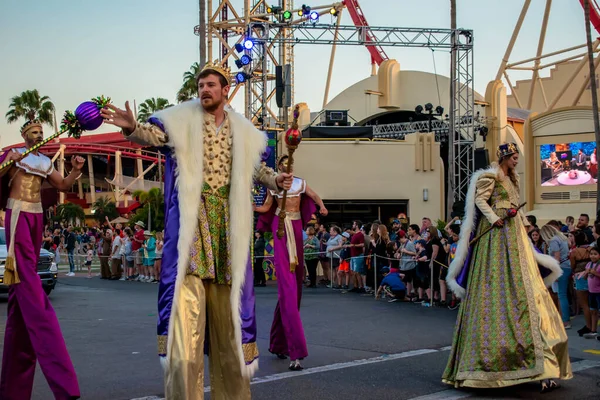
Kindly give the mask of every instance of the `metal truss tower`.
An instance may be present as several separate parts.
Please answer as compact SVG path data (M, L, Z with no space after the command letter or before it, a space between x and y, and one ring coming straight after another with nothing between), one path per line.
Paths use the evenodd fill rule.
M212 38L217 40L221 47L220 60L224 64L241 56L234 48L235 44L251 39L255 45L247 54L252 54L252 64L243 68L253 77L241 85L236 85L231 96L235 96L245 85L246 116L263 129L284 128L287 110L283 109L276 112L273 106L275 94L275 68L286 63L293 65L293 47L300 44L317 45L336 45L375 47L404 47L436 49L455 51L455 63L451 66L454 70L451 94L452 98L448 124L451 128L448 134L453 136L452 144L454 159L449 162L452 179L451 191L456 202L465 199L470 177L474 170L475 126L473 74L473 32L469 30L361 26L318 23L304 16L298 17L298 10L293 8L291 0L279 2L281 9L292 11L292 18L286 21L266 11L269 6L264 0L255 0L251 6L249 0L245 0L244 14L236 13L229 0L222 0L216 10L212 9L212 0L208 0L209 20L209 46L208 57L212 57ZM312 12L318 12L320 17L327 16L332 8L341 9L345 6L341 2L312 8ZM274 53L277 46L279 53Z

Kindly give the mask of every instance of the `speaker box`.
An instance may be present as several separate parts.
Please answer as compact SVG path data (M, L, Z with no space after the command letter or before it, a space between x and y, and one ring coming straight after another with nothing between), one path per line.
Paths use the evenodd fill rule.
M488 168L490 164L489 159L489 155L488 150L484 148L479 148L481 149L475 149L474 159L475 169L476 170Z

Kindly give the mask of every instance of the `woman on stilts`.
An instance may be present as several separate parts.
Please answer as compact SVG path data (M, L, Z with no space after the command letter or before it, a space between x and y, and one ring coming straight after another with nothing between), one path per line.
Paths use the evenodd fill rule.
M563 273L555 259L537 252L528 238L526 228L530 224L519 209L519 178L515 170L519 160L519 152L515 143L500 145L497 151L498 164L474 174L467 194L465 219L462 225L456 256L449 269L447 281L454 293L463 300L460 306L452 348L442 381L456 387L493 388L503 387L540 380L542 393L558 388L557 379L572 379L565 328L546 288Z

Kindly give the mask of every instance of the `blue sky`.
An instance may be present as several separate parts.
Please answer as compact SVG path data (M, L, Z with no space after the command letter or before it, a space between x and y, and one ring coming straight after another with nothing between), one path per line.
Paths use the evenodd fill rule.
M73 109L81 102L102 94L111 97L119 107L127 100L141 102L148 97L165 97L173 103L184 72L199 58L198 39L192 32L198 17L198 2L194 0L106 0L100 1L78 0L1 0L0 5L0 111L0 147L20 141L19 123L8 125L4 117L11 97L25 90L37 88L41 94L51 96L60 118L65 109ZM475 89L483 94L488 81L494 78L524 0L457 0L457 26L475 30ZM432 0L425 2L410 0L360 0L362 10L371 26L436 27L449 27L449 0ZM330 51L328 46L296 46L296 102L307 102L313 111L321 109ZM582 10L578 0L560 0L553 3L544 53L586 42ZM367 50L361 47L340 46L337 53L330 99L351 84L370 75L370 60ZM402 70L434 71L434 60L438 74L449 75L449 53L422 49L387 48L388 57L398 59ZM512 60L533 57L535 53L545 0L533 0L520 38L513 54ZM342 23L351 24L351 18L345 12ZM231 0L241 10L242 0ZM528 76L513 74L513 81ZM103 126L98 132L112 131L110 127ZM241 110L241 103L234 100L234 106ZM304 0L307 5L327 4L312 2Z

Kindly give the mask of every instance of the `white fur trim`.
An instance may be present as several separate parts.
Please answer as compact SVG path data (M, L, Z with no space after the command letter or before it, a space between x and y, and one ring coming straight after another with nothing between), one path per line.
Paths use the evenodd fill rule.
M166 373L168 368L168 361L166 356L159 356L159 359L161 367L163 371L163 373Z
M242 346L242 341L240 307L241 292L245 281L253 228L253 216L251 200L251 190L255 168L260 162L260 158L266 147L267 141L266 135L258 130L247 120L242 116L232 111L228 112L233 140L232 149L232 160L230 198L230 232L232 276L231 289L231 304L235 338L238 348L238 356L240 360L242 373L247 377L251 377L258 367L258 362L246 366Z
M197 224L198 206L203 184L203 139L204 121L202 108L199 100L195 99L161 111L155 114L163 123L169 136L169 146L173 147L177 165L175 185L178 191L180 218L179 222L178 255L179 255L176 281L169 325L166 363L168 368L170 354L172 354L173 328L172 320L176 310L180 288L188 270L190 250ZM260 157L266 146L267 140L266 135L255 129L253 125L242 116L228 109L233 144L230 195L231 260L232 264L231 303L233 321L238 354L244 376L251 377L258 367L257 360L247 367L243 356L240 309L241 290L244 284L252 234L252 221L251 188L255 167L260 161Z
M458 284L456 280L462 270L466 258L468 253L470 237L475 227L474 220L476 209L475 203L476 187L476 183L480 176L487 173L497 174L499 168L495 165L487 169L475 171L471 178L465 202L465 216L461 222L461 226L460 233L454 260L450 264L446 280L448 286L457 297L461 299L466 295L465 289Z
M530 242L536 260L538 264L551 270L551 274L543 279L544 283L549 288L555 280L556 281L563 273L562 269L560 265L556 259L548 255L542 254L537 252L534 247L532 242Z

